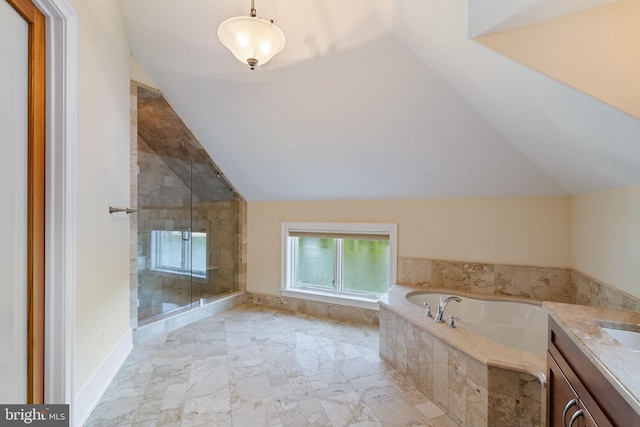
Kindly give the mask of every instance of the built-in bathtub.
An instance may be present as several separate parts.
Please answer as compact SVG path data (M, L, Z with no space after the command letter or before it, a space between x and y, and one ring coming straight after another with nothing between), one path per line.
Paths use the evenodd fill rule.
M453 301L446 306L444 320L448 320L451 314L459 318L454 324L473 331L485 337L515 349L528 352L542 356L546 356L547 340L548 314L539 302L489 299L476 296L465 296L455 293L439 293L426 290L408 292L406 296L409 301L418 306L421 310L425 310L424 302L428 303L435 317L439 302L453 295L461 297L460 303Z
M492 426L496 425L531 426L543 425L546 334L546 313L539 302L496 297L487 298L448 290L419 289L395 285L380 302L380 355L461 426ZM435 316L440 298L452 295L460 296L462 303L450 302L445 311L445 320L454 315L461 318L453 329L446 323L436 323L433 318L426 317L423 302L428 301Z

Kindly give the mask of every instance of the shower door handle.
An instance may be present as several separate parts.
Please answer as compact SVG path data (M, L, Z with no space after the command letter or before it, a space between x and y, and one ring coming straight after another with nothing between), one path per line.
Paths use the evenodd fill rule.
M185 241L189 241L190 239L191 232L190 228L187 228L182 230L182 240Z

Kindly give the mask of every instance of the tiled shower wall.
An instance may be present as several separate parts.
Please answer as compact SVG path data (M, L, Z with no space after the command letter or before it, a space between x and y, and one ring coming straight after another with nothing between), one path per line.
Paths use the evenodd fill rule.
M587 276L578 271L569 269L494 264L445 261L418 258L398 257L398 283L409 286L429 288L440 288L464 291L477 294L511 296L526 298L542 301L550 301L604 307L625 310L640 311L640 299Z
M226 293L232 290L246 290L246 203L240 196L231 201L217 202L201 202L169 165L148 146L138 133L138 83L131 82L131 207L140 211L131 216L131 300L130 323L133 328L137 327L139 310L148 310L167 301L183 306L199 299ZM190 227L193 231L207 231L209 257L207 265L215 268L209 271L207 279L194 278L150 270L151 260L143 255L149 254L151 230L177 230ZM145 284L138 295L138 283L144 280ZM181 160L171 159L175 163ZM193 179L202 179L199 175Z
M138 260L139 280L142 284L139 297L139 309L141 313L148 311L155 314L162 312L161 307L162 303L170 302L179 306L184 306L194 301L234 290L236 286L236 274L239 240L239 202L200 202L187 186L164 162L161 157L146 150L144 142L139 140L138 161L140 172L138 179ZM209 258L207 264L212 267L206 279L151 270L151 260L147 255L151 253L151 230L179 230L188 228L195 232L206 232Z

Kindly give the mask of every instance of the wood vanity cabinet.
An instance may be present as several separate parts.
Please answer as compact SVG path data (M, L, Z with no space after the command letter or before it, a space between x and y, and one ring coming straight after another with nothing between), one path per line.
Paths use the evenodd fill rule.
M549 426L556 426L565 427L570 425L573 427L589 427L597 425L591 414L574 390L558 365L549 353L547 357L548 370L547 373L549 398L548 403L548 410Z
M549 334L547 358L547 427L584 427L599 426L640 427L640 417L596 367L552 318L549 318Z

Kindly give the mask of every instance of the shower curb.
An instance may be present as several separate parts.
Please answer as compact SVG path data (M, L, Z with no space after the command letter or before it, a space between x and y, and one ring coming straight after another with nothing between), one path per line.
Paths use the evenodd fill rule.
M160 337L164 337L170 332L213 315L224 312L243 303L247 300L247 293L240 291L235 293L216 299L201 306L192 308L171 316L137 327L133 332L133 341L134 345Z

